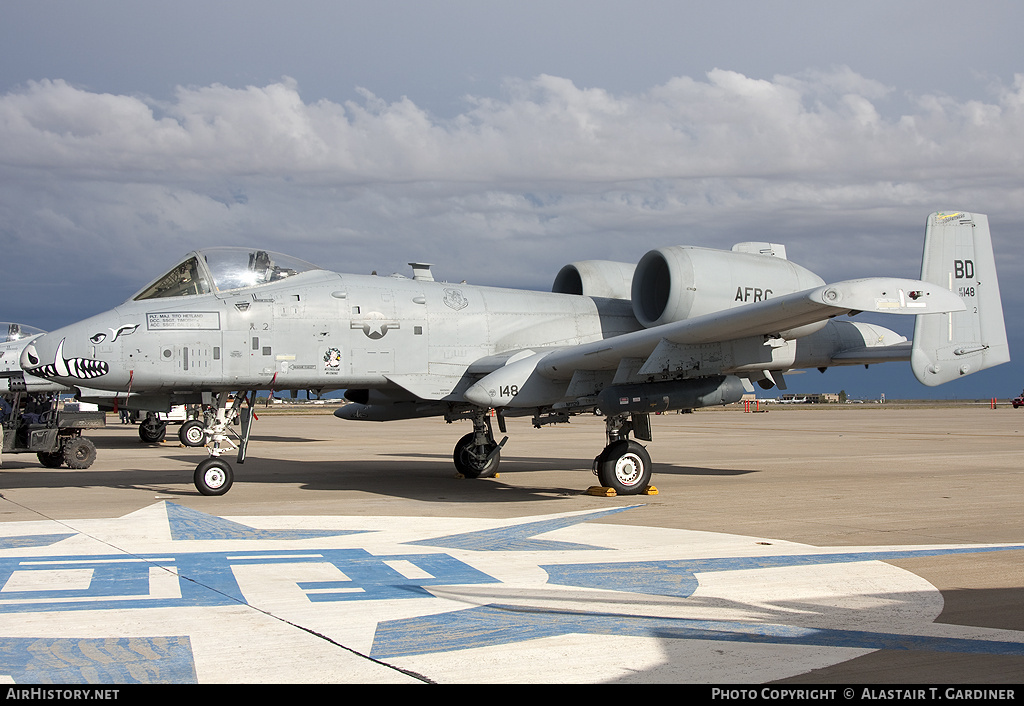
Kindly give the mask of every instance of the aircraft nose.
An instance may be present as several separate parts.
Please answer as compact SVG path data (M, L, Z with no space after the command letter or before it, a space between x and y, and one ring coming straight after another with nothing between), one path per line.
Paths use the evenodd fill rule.
M74 355L66 351L67 336L62 334L62 330L44 335L30 343L22 352L20 363L25 372L38 377L58 380L72 384L85 380L89 380L104 376L110 371L109 364L104 361Z

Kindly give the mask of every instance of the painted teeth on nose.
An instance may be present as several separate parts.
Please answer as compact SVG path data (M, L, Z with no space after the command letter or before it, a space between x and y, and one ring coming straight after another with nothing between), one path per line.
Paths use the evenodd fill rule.
M64 339L58 345L53 363L30 369L31 374L41 377L71 377L79 379L92 379L106 375L109 371L109 363L99 360L84 358L63 358Z
M108 364L102 361L80 358L76 358L68 361L69 365L73 365L75 377L87 379L99 377L105 375L109 370Z

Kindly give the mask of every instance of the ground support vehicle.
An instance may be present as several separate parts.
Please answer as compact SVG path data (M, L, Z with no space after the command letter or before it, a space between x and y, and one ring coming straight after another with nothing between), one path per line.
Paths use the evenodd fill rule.
M12 411L2 422L2 454L36 453L41 464L50 468L57 468L64 465L72 469L84 469L90 467L96 458L96 447L90 439L82 435L83 430L105 427L105 413L100 411L65 411L58 409L58 400L53 399L48 410L39 415L38 421L26 419L24 415L18 413L23 393L14 393Z

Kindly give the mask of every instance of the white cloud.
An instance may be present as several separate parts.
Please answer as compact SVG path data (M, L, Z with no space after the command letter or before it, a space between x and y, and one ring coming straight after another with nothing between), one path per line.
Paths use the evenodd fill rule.
M132 290L186 250L204 245L258 242L341 270L400 269L412 257L437 262L451 278L546 286L562 262L582 258L635 259L648 248L675 242L723 247L746 238L788 242L793 258L828 275L874 274L882 251L896 268L916 267L923 217L932 210L956 207L991 213L994 224L1024 222L1024 189L1019 178L1024 150L1024 75L994 91L990 102L960 101L941 95L914 96L907 115L890 115L893 89L844 67L764 80L717 68L701 80L681 76L641 93L617 94L547 75L507 82L501 98L467 97L465 111L450 120L437 118L408 99L385 102L364 89L359 100L304 102L297 83L289 78L266 86L181 88L167 104L139 96L94 93L59 80L33 82L0 98L0 223L7 256L40 263L48 250L77 248L80 265L110 280L130 277ZM863 246L837 262L845 238Z
M716 68L701 82L683 76L638 95L614 96L600 89L581 89L565 79L548 76L508 83L505 99L474 99L462 116L438 121L407 99L387 103L363 90L363 101L303 103L295 81L238 89L218 85L178 90L176 102L162 106L140 97L93 94L59 81L40 81L0 97L0 161L8 166L65 169L130 181L150 171L182 178L288 176L329 184L447 180L482 184L513 180L603 183L642 179L769 176L797 179L860 179L866 174L897 171L901 177L925 174L945 176L1014 171L1024 153L1022 110L1024 76L1002 90L993 103L959 102L944 96L919 96L917 114L886 121L876 106L889 90L844 68L829 73L761 80ZM961 159L967 151L984 159Z

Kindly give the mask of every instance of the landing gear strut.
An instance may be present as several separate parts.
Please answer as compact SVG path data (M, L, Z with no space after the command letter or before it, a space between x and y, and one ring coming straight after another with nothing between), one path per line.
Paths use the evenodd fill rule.
M473 416L474 431L463 436L455 446L453 457L454 463L458 472L467 478L483 478L492 477L496 474L500 459L500 452L508 437L504 437L500 443L495 442L490 417L484 413L480 413Z
M188 435L196 446L205 445L210 456L196 466L193 479L195 487L202 495L223 495L229 490L233 482L233 469L229 463L219 457L237 449L237 463L244 463L245 455L252 422L255 416L255 392L241 393L231 401L229 392L218 393L215 408L204 415L204 422L190 422ZM241 420L241 434L234 434L230 427L237 419ZM248 406L243 410L242 403L248 399ZM239 440L237 444L231 439L232 435ZM205 443L197 443L202 437ZM196 432L201 432L201 437Z
M627 439L631 432L638 438L649 441L651 437L649 418L646 414L606 416L606 432L609 442L600 455L595 458L593 468L602 486L614 489L618 495L632 495L644 493L649 488L652 472L652 463L646 448L635 441Z

